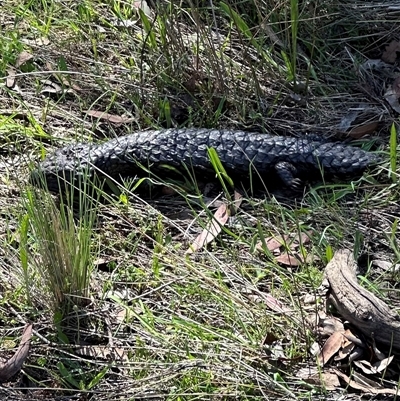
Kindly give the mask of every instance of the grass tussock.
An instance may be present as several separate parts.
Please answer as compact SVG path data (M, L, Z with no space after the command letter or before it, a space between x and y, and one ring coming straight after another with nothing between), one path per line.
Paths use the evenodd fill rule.
M75 305L75 307L88 305L90 295L89 286L91 277L93 248L91 243L95 220L94 202L88 202L89 197L79 196L80 214L81 218L77 219L74 214L74 210L66 205L62 199L60 205L50 196L34 188L28 189L23 199L26 213L22 218L20 226L21 247L20 254L21 259L27 298L35 307L46 306L54 312L60 310L67 315Z
M385 81L364 62L379 58L387 43L399 36L396 3L323 1L319 2L249 0L240 2L188 1L133 2L88 0L78 3L34 0L18 2L8 0L2 3L0 43L0 134L0 220L1 347L6 353L14 348L20 322L34 321L34 335L30 355L21 373L0 390L4 399L103 399L163 399L170 400L203 399L325 399L345 396L345 386L328 393L324 383L306 383L299 375L300 367L316 367L314 349L323 343L315 324L324 305L325 295L320 293L324 266L338 247L348 247L379 260L390 260L391 268L377 271L367 260L361 282L395 307L398 303L396 264L400 261L398 226L399 212L397 118L383 97ZM214 241L191 255L185 252L208 223L221 198L199 198L198 182L193 193L170 194L149 200L132 192L129 183L113 196L87 189L76 197L55 200L46 192L24 186L28 167L56 148L75 141L104 140L139 129L180 126L249 129L283 135L302 135L307 132L339 137L358 127L364 148L381 146L388 151L390 161L351 183L322 182L289 200L282 191L245 198ZM229 180L217 156L209 152L230 203L234 198ZM297 257L298 265L282 264L282 257ZM270 250L272 238L280 238L278 249ZM367 124L374 124L374 138L370 140Z

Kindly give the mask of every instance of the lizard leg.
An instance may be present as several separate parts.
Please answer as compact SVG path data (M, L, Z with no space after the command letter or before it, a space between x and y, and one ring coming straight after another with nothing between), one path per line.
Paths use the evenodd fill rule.
M299 178L295 178L295 174L297 173L297 169L291 163L282 161L283 162L279 162L275 165L275 169L279 177L285 185L295 190L300 188L302 186L302 182Z

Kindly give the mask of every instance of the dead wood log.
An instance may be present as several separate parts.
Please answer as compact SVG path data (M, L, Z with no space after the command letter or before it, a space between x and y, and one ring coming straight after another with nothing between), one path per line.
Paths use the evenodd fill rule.
M11 377L18 373L22 366L28 356L33 327L32 324L29 324L25 327L20 344L20 345L14 355L3 364L0 364L0 383L8 381Z
M384 302L358 284L356 276L357 266L352 253L348 250L341 250L336 252L334 256L325 269L325 275L329 282L330 286L330 299L340 315L346 319L369 338L374 338L376 342L380 343L393 348L398 354L400 351L400 316L396 313Z

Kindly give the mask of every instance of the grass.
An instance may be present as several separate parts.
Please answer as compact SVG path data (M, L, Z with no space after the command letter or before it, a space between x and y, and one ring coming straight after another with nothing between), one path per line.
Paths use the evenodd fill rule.
M376 58L386 39L399 29L390 22L393 15L376 6L366 9L330 2L248 0L241 2L159 2L157 9L138 8L136 2L86 0L80 3L6 0L2 6L0 78L2 106L0 112L0 151L5 160L0 163L1 248L0 275L1 300L0 307L2 350L8 356L17 343L21 324L32 320L35 334L29 357L21 373L0 390L1 395L10 399L173 399L332 399L347 391L344 386L329 394L322 384L305 383L298 375L300 367L316 367L311 347L322 342L313 323L325 300L318 292L323 276L323 268L335 250L345 246L399 264L397 121L385 104L360 91L360 79L373 88L374 75L358 75L358 68L366 59ZM53 149L75 141L102 140L140 129L185 126L249 129L287 135L302 135L310 131L330 136L353 109L368 105L353 124L361 128L366 120L379 121L379 143L389 151L390 167L373 170L357 181L342 183L325 182L306 189L302 197L288 199L280 192L251 194L212 243L190 256L185 251L205 226L218 203L199 198L200 183L185 182L189 192L148 199L133 194L131 183L99 204L97 191L81 197L73 209L69 198L61 205L48 194L25 186L29 168ZM362 282L397 307L396 286L398 275L394 269L376 272L370 267ZM288 267L277 262L277 253L268 249L272 237L283 238L281 251L311 261ZM209 152L228 199L231 191L230 180L214 151ZM34 57L10 73L24 50ZM120 122L114 123L101 113L108 113ZM311 241L303 241L303 233L310 233ZM365 148L374 143L363 137Z
M37 307L44 306L55 313L61 311L62 315L67 315L76 307L85 307L89 302L89 286L92 266L91 255L95 251L91 243L93 230L95 222L95 212L96 202L87 194L78 194L79 209L76 213L81 216L76 222L71 200L62 200L59 205L49 196L34 188L28 190L22 197L26 211L20 224L20 234L21 242L20 257L25 280L27 301ZM32 257L33 253L41 257ZM38 277L38 282L34 281L34 277ZM49 294L48 300L44 298ZM32 296L37 299L34 302Z

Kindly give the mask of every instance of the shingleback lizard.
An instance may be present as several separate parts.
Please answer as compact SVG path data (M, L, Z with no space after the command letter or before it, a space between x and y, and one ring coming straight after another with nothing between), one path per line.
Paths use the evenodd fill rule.
M312 174L326 174L344 178L362 175L363 171L369 166L380 162L380 157L376 154L338 142L329 142L319 139L314 136L299 138L276 136L266 134L224 129L212 129L184 128L143 131L137 132L98 144L90 143L78 143L61 148L46 157L31 174L32 182L39 182L37 177L44 177L49 190L56 191L65 187L65 182L75 184L81 179L104 175L117 179L121 176L131 176L140 175L143 166L157 173L164 164L183 170L183 164L190 170L203 175L216 174L209 159L208 148L215 149L223 165L232 178L239 176L249 176L251 168L256 172L268 183L268 174L277 175L288 187L298 187L301 178L307 177Z

